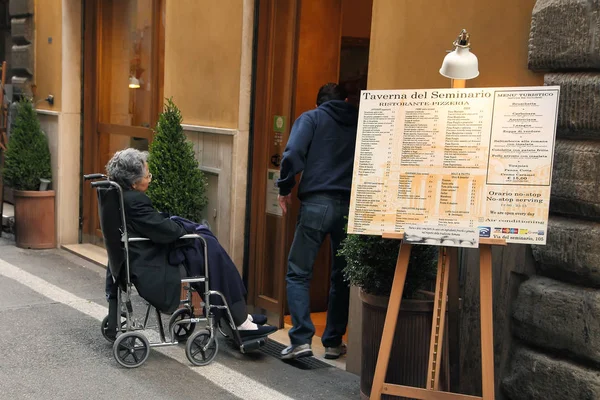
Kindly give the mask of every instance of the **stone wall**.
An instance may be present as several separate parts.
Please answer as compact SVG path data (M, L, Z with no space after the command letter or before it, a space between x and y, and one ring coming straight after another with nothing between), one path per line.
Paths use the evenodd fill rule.
M552 187L551 210L547 245L531 247L536 263L536 273L520 285L512 311L512 333L514 339L511 362L504 371L501 387L502 395L511 400L526 399L600 399L600 145L600 0L538 0L533 11L529 49L529 67L533 70L546 72L545 85L561 85L561 92Z
M11 19L11 24L12 42L10 71L11 75L7 75L7 80L13 85L13 99L21 96L32 97L32 89L34 73L34 28L33 26L34 0L10 0L9 7L9 12Z

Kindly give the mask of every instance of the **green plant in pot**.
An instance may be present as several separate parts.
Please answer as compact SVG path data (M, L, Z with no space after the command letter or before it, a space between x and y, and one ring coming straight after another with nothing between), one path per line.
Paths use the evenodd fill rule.
M380 236L362 235L348 235L344 241L339 253L346 258L347 265L344 271L345 278L353 285L358 286L365 293L378 296L386 296L390 295L400 244L400 240L384 239ZM437 266L438 248L431 246L415 246L412 249L403 297L408 298L413 298L419 290L425 289L436 278Z
M177 215L193 221L201 222L202 212L207 203L207 180L203 172L199 169L192 145L188 140L181 125L182 117L180 111L171 99L167 99L164 111L159 117L154 138L149 150L148 165L153 177L147 193L156 208L169 215Z
M192 145L188 140L181 125L182 121L181 112L171 99L167 99L164 110L160 115L155 131L154 139L149 149L148 165L152 176L152 182L149 186L147 193L156 208L167 215L176 215L197 222L201 222L203 210L207 203L207 178L198 167L198 163ZM197 310L202 310L198 293L193 292L193 301ZM182 290L182 296L186 293Z
M361 394L362 398L369 398L388 304L400 245L400 240L384 239L380 236L350 234L343 242L339 254L344 256L347 262L344 274L349 283L359 288L362 305ZM392 351L388 372L388 382L424 388L426 376L433 309L433 300L432 293L428 292L435 284L439 248L432 246L413 245L402 300ZM414 371L420 365L425 366L421 374Z
M47 190L39 191L40 187L48 184L52 175L50 153L47 137L42 130L31 100L21 99L17 105L16 117L11 127L11 132L5 157L5 163L2 171L4 184L13 190L15 205L15 229L17 246L27 248L50 248L55 247L55 214L54 210L55 194L54 190Z

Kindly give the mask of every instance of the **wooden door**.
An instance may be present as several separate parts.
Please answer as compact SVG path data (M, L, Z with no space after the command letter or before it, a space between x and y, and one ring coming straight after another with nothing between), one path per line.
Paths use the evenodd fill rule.
M288 219L279 215L276 205L276 196L273 192L273 182L277 175L279 166L278 158L282 154L289 132L289 123L292 113L292 102L295 53L296 25L298 1L261 0L256 3L259 8L258 17L255 98L252 165L250 239L248 288L249 292L248 302L267 311L272 321L282 327L285 302L285 276L287 252L286 231ZM275 116L281 116L279 125L275 126Z
M146 151L153 137L153 131L162 103L162 52L164 39L161 15L164 11L164 2L157 0L86 0L85 4L84 95L84 173L104 172L105 165L116 151L130 147ZM84 197L82 229L85 240L94 242L101 236L96 208L96 197L86 182L83 188Z
M287 142L292 122L303 112L315 107L315 99L320 86L328 82L336 82L338 77L341 29L341 0L260 0L259 4L258 25L256 79L252 165L250 242L249 267L249 303L267 311L282 327L286 304L285 290L286 286L287 255L292 241L300 202L295 199L291 211L285 216L278 215L278 207L276 203L276 189L272 186L278 174L279 161ZM311 305L314 311L324 311L327 306L327 295L329 287L329 242L321 250L315 268L311 296L314 301Z
M294 118L298 117L304 112L316 107L316 99L319 88L329 82L338 82L341 42L342 14L342 0L302 0L300 8L296 74L294 90ZM330 275L331 254L329 237L327 238L321 248L314 265L311 286L311 312L322 312L327 310L328 296L330 284ZM289 223L287 227L287 237L288 249L291 245L295 229L295 224L301 203L295 198L289 218Z

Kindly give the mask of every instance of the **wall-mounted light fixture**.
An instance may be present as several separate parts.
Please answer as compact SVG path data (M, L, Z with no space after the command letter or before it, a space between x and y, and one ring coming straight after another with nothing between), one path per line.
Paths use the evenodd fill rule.
M46 98L42 99L36 101L35 104L37 107L37 103L38 104L42 102L45 101L51 106L55 105L54 104L54 96L51 94L49 94Z
M131 76L129 79L129 88L136 89L140 88L140 83L139 79L134 76Z

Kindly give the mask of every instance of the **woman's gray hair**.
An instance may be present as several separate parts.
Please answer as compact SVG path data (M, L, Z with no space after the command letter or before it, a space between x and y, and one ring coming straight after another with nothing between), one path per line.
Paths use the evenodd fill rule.
M116 152L106 166L106 171L109 178L119 184L123 189L127 190L132 189L133 185L143 179L146 175L145 166L148 154L147 152L143 152L133 148L127 148L127 149Z

